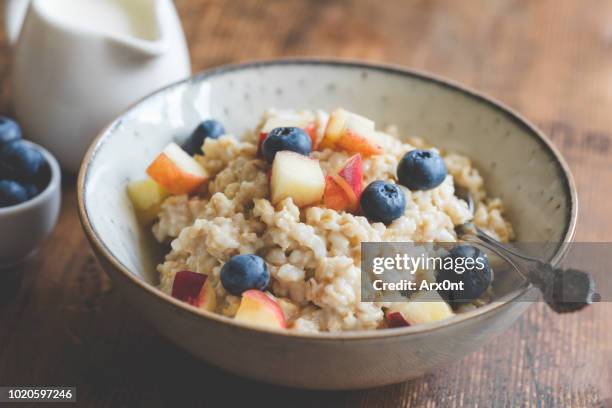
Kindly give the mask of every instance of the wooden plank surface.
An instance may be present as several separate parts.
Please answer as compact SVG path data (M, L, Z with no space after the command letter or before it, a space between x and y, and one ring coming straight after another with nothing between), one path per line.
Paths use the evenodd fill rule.
M500 406L570 407L612 406L612 305L601 303L578 315L557 317L540 305L532 307L509 332L458 363L411 382L370 390L351 392L311 392L281 388L248 381L198 362L158 335L121 298L97 264L82 234L76 212L74 177L64 179L63 206L58 226L35 260L22 270L0 279L0 384L76 384L80 407L231 406L249 404L273 406L312 406L439 407ZM612 193L612 1L596 0L472 0L468 1L412 0L358 1L335 0L176 0L190 45L194 71L226 63L294 55L349 57L400 64L447 76L500 99L541 125L563 152L574 172L580 195L579 241L610 241L612 225L608 201ZM0 39L0 112L10 114L9 47Z

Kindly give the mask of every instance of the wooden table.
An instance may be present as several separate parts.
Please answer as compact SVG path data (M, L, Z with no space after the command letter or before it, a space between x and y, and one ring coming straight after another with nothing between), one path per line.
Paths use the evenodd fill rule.
M378 389L353 392L308 392L258 384L220 371L197 361L161 337L121 298L97 264L82 233L77 216L74 177L64 179L63 207L57 228L36 259L15 278L0 280L0 384L76 384L80 406L105 407L219 406L244 404L291 406L485 406L612 406L612 305L602 303L580 314L558 317L541 305L534 306L508 333L462 361L414 381ZM194 71L226 63L281 56L314 55L357 58L395 63L429 71L458 80L502 100L542 126L565 155L576 177L581 203L577 241L610 241L612 225L608 200L612 192L612 1L592 0L484 1L394 0L377 1L223 0L176 0L191 48ZM0 54L1 112L10 114L9 49L2 38Z

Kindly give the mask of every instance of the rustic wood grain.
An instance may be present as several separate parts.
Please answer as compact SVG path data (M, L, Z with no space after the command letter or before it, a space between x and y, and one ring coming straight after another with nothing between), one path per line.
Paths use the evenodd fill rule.
M612 406L612 305L601 303L578 315L556 317L542 305L534 306L508 333L462 361L417 380L384 388L352 392L311 392L274 387L245 380L196 361L154 332L121 298L96 263L82 233L76 214L74 177L64 179L63 207L57 229L32 263L0 279L0 384L69 384L78 386L78 406L97 407L230 406L238 405L301 406L449 407L494 406L574 407ZM612 225L608 202L612 189L612 1L538 0L484 0L480 1L400 0L371 1L321 0L176 0L191 48L194 71L226 63L293 55L346 57L388 62L426 70L458 80L504 101L540 125L564 153L576 177L581 203L577 239L581 241L610 241ZM2 37L0 44L0 110L10 115L9 48Z

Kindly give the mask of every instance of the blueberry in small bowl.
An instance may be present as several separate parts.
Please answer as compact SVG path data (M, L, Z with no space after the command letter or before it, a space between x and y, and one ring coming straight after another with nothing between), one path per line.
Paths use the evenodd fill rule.
M7 207L15 205L20 204L28 200L30 195L27 189L19 183L15 181L11 180L6 180L0 179L0 207Z
M397 173L398 182L412 191L425 190L430 190L440 185L444 180L448 174L446 166L440 155L436 151L415 149L405 154L398 164Z
M0 148L14 141L21 139L22 135L21 129L17 123L13 120L9 118L5 117L0 117Z
M6 179L14 180L23 183L33 183L41 188L48 182L49 176L49 165L41 151L29 144L23 140L17 140L7 144L0 148L0 177Z
M59 213L61 197L61 174L59 165L54 157L46 150L40 146L22 139L18 125L9 119L0 118L0 232L0 269L13 266L28 257L50 233L55 225Z

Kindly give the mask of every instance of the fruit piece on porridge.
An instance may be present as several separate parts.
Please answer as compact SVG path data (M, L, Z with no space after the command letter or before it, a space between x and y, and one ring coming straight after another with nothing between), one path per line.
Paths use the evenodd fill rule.
M266 121L260 131L257 151L259 156L261 153L261 145L271 131L276 128L285 127L295 127L303 129L308 134L311 139L312 146L312 150L315 150L318 144L318 137L316 124L312 122L308 119L298 115L272 117Z
M274 205L286 198L291 197L295 205L302 207L321 202L325 187L325 178L318 161L294 152L286 151L281 151L276 154L272 167L271 180L271 200Z
M220 273L221 282L224 288L227 292L236 296L240 296L244 292L251 289L257 289L262 290L267 287L270 279L270 275L266 263L261 257L251 254L243 254L234 256L227 261L223 266Z
M148 175L170 193L176 195L193 193L207 181L209 177L205 169L192 157L183 150L176 143L170 143L156 159L151 164L146 171Z
M477 247L470 245L461 245L455 247L450 250L447 256L456 260L462 259L464 263L462 269L458 271L457 262L444 262L443 265L455 265L455 269L445 268L440 269L437 274L437 281L442 282L446 280L453 282L463 282L463 290L452 290L440 292L441 294L455 309L463 303L468 303L482 296L488 288L492 281L492 272L486 254ZM468 260L472 261L467 265Z
M412 191L423 190L430 190L440 185L445 179L448 173L447 168L444 161L436 151L415 149L405 154L398 164L397 171L398 182Z
M262 144L261 149L262 154L268 163L272 163L276 154L280 151L290 151L307 156L312 152L312 142L310 136L303 129L296 127L279 127L272 130L265 139Z
M396 184L379 180L369 184L362 193L360 201L361 209L370 222L381 222L387 225L403 215L406 205L406 198L404 192Z
M190 271L181 271L176 273L173 283L171 295L176 298L203 310L214 311L216 304L216 294L214 289L211 285L207 275L202 274Z
M330 116L325 133L320 145L322 148L341 149L351 153L360 153L365 156L376 155L382 153L382 149L376 142L376 134L374 122L369 119L338 107Z
M161 208L161 204L168 194L158 183L151 179L146 179L130 182L127 187L128 196L133 205L137 217L141 225L147 225L156 219Z
M277 302L260 290L252 289L243 293L240 305L235 316L235 320L261 326L273 328L286 328L286 320L282 310Z
M363 187L363 168L360 153L349 158L338 171L330 175L326 176L326 183L323 201L325 205L329 208L339 211L343 210L353 212L359 208L359 201Z
M197 126L189 137L182 146L185 151L192 156L196 154L202 154L202 147L206 138L217 139L226 134L225 128L223 126L220 122L213 119L209 119L202 122Z
M454 315L453 311L437 292L433 291L427 291L415 294L411 300L407 302L394 303L391 307L386 310L385 315L387 322L390 327L403 327L422 323L426 323L445 319Z

